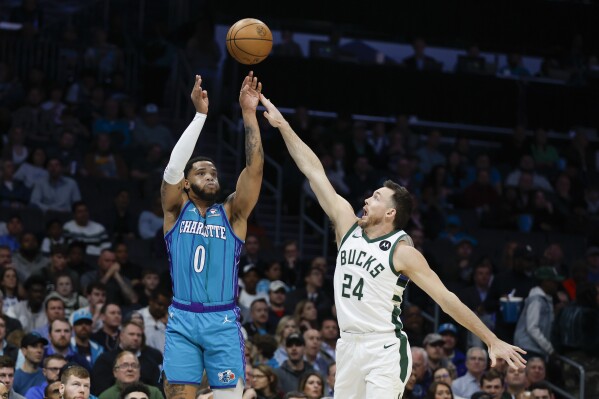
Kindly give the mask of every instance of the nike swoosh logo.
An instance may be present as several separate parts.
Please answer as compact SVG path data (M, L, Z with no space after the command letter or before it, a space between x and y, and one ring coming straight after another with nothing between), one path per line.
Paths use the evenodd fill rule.
M397 344L397 342L389 345L384 345L384 349L387 349Z

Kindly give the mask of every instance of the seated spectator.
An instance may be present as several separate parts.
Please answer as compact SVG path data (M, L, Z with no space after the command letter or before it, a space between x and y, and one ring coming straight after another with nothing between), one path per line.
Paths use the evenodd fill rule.
M63 176L63 167L61 159L50 157L47 162L48 178L41 180L34 184L33 190L31 196L31 204L37 206L43 211L69 212L74 202L82 200L78 185L73 179Z
M275 373L278 377L279 381L279 389L284 392L289 392L299 388L300 378L304 373L313 372L313 368L308 362L304 361L305 343L301 334L293 333L286 338L285 343L288 359L284 361L278 369L275 369Z
M63 235L63 226L61 222L57 219L53 219L48 221L46 225L46 236L42 239L41 250L43 255L48 256L50 255L52 246L59 245L66 245L66 241Z
M52 247L50 253L50 260L49 264L38 271L35 274L42 276L46 282L46 289L48 293L57 289L56 280L59 275L65 274L69 276L70 278L71 291L76 292L79 290L79 274L70 268L69 267L67 261L68 249L66 245L57 244ZM74 300L73 305L77 300L77 298L71 298Z
M272 54L276 56L295 57L303 57L304 55L302 50L300 46L293 38L293 32L289 29L282 29L281 32L281 42L277 43L273 45Z
M266 365L259 365L254 367L252 375L253 387L258 395L259 398L268 399L277 399L281 397L282 393L279 389L278 385L279 385L278 377L275 373L272 368Z
M10 160L4 160L2 163L2 170L0 174L0 206L16 209L19 208L23 208L29 204L30 194L30 190L22 181L14 179L14 172L15 168L13 162Z
M445 382L439 381L434 381L429 387L427 394L424 398L429 399L445 398L456 399L452 392L451 386Z
M432 57L425 55L426 43L423 38L416 38L412 43L414 53L413 55L402 60L402 64L409 69L414 70L439 70L442 68L442 64Z
M20 237L24 229L22 220L19 215L14 214L9 217L6 223L6 229L4 234L0 235L0 245L8 247L13 254L19 249L20 243Z
M19 353L19 349L14 345L10 343L6 340L7 332L7 324L3 317L0 317L0 343L2 350L2 356L6 356L11 358L16 363Z
M96 256L100 255L101 251L109 248L111 244L109 240L108 234L104 226L90 219L88 207L86 203L82 201L77 201L72 206L73 219L67 222L63 225L64 235L68 243L79 242L86 244L86 253L92 256Z
M314 371L310 371L304 374L303 374L299 383L299 390L304 393L305 393L308 399L321 399L324 395L324 388L325 384L324 379L320 373Z
M476 347L471 347L466 354L466 365L467 371L465 375L456 379L452 383L452 389L455 394L456 395L467 398L480 390L480 381L483 374L487 367L488 359L486 350Z
M85 50L84 57L85 65L95 71L100 75L102 80L110 76L116 71L121 69L122 59L122 52L117 46L109 42L108 41L108 33L102 28L95 28L93 34L93 43Z
M150 297L151 297L153 292L160 286L161 282L160 276L155 269L146 268L142 270L141 275L141 281L133 287L138 299L138 305L143 307L144 306L148 306Z
M44 305L45 313L47 322L33 330L32 332L38 334L44 338L49 339L50 326L55 320L64 319L65 315L65 311L64 302L56 294L52 294L52 296L48 295L46 298Z
M128 189L120 189L113 199L111 205L98 215L98 222L105 226L111 237L113 242L119 242L136 238L137 234L137 213L131 203L131 196Z
M117 355L114 361L113 371L112 373L116 383L99 394L99 399L120 399L124 390L135 384L139 384L140 382L141 375L140 371L141 365L135 353L125 350ZM162 399L163 396L157 387L149 385L144 385L150 394L148 399Z
M135 383L125 387L125 388L121 390L120 399L150 399L151 394L148 386L144 384L140 383ZM197 399L203 399L202 397Z
M441 142L441 133L437 130L433 130L428 134L426 145L417 150L416 154L420 161L420 172L425 175L429 173L435 165L444 165L446 161L446 157L439 149Z
M505 181L505 186L510 186L514 187L520 185L522 174L527 173L532 175L531 189L539 189L548 192L553 192L553 188L545 176L536 172L534 160L531 155L523 155L520 161L519 167L512 171L507 177Z
M101 345L104 349L104 351L111 351L117 348L118 340L122 318L121 308L118 304L108 302L103 304L100 311L101 316L100 316L102 328L92 334L91 339Z
M95 281L101 281L106 287L106 297L108 302L115 302L121 305L137 303L138 298L131 285L130 281L121 274L121 265L116 261L116 257L113 251L109 249L103 249L98 258L98 262L96 270L85 273L81 278L81 286L84 291L89 284Z
M510 53L507 58L507 65L499 69L498 75L502 76L521 77L527 77L531 75L527 68L523 66L522 60L522 56L517 53Z
M146 149L155 144L159 146L162 151L166 153L170 151L174 145L174 140L171 132L168 127L161 123L158 106L155 104L147 104L144 108L144 114L142 119L138 119L138 122L133 133L133 144L139 148Z
M95 120L92 127L92 132L94 135L107 134L110 138L114 148L123 149L128 148L132 141L131 133L129 129L129 125L125 120L120 117L119 113L120 103L115 99L111 97L105 100L103 108L103 115Z
M544 359L539 357L533 357L528 359L525 370L527 381L527 386L546 380L546 363Z
M41 107L41 102L44 96L44 89L40 87L30 87L27 94L26 103L14 111L12 117L13 126L22 127L27 134L27 141L30 145L37 146L47 146L51 141L51 135L54 131L53 126L53 122L49 114L44 113Z
M534 143L531 146L531 154L537 167L541 170L546 171L550 171L556 168L559 158L559 154L556 148L552 145L548 144L547 133L545 129L540 128L535 131Z
M80 364L88 369L92 369L95 362L104 351L103 347L90 339L92 331L93 316L87 309L80 309L72 314L73 335L70 340L70 351L78 356L82 360Z
M533 230L543 232L562 231L562 227L564 222L560 217L560 215L556 212L553 204L542 190L536 190L533 194L531 209L533 221Z
M24 396L31 387L42 384L45 380L41 367L44 351L44 346L49 343L46 339L35 333L29 333L23 337L21 344L21 348L24 358L24 362L22 366L15 370L13 386L14 391Z
M47 386L52 383L58 381L59 383L59 375L61 370L67 363L66 359L62 355L54 354L44 358L42 365L42 371L45 381L38 385L30 387L24 396L28 399L44 399L46 396L44 392Z
M475 182L465 188L461 197L461 202L464 207L470 209L474 209L481 212L488 211L496 205L500 198L499 194L495 187L492 184L488 169L481 169L477 171L477 177Z
M285 302L287 291L286 285L281 280L275 280L270 282L268 292L268 304L269 302L268 321L269 333L274 335L276 327L281 319L285 314Z
M76 311L72 313L69 320L74 327L75 325L75 315L88 312L92 315L92 332L94 333L99 331L102 327L101 310L106 301L106 288L104 284L100 282L95 282L88 285L85 290L86 298L88 302L88 306L81 307Z
M9 131L7 136L7 140L2 150L2 158L5 159L12 160L15 166L17 167L28 159L30 151L25 143L26 135L24 128L18 125L14 125Z
M282 317L277 325L275 332L275 338L278 343L278 347L275 352L274 357L278 364L282 365L284 361L288 359L288 354L286 348L286 340L289 335L293 333L299 334L299 330L297 326L293 317L289 315L286 315Z
M106 133L97 134L93 148L85 155L83 175L102 178L115 179L127 179L128 175L128 169L123 157L118 153L114 151L112 141L111 135Z
M79 175L79 172L83 165L83 157L77 143L77 135L72 131L63 127L58 143L48 149L48 156L50 157L59 159L64 166L66 175L73 177Z
M162 353L164 352L165 342L165 336L166 326L168 319L168 308L171 304L172 294L159 290L154 290L150 296L148 306L140 309L139 312L143 319L146 340L145 344L150 346L158 350Z
M266 299L258 297L252 301L249 311L248 320L243 326L247 332L249 339L257 335L267 335L270 329L268 325L268 304Z
M526 390L527 381L524 370L509 367L506 374L504 378L505 393L509 395L514 398L518 398L520 394Z
M36 182L48 179L48 171L46 168L47 157L46 152L43 148L35 148L31 153L27 161L20 164L14 175L14 179L22 182L28 189L32 189Z
M0 392L4 398L17 399L25 399L25 397L19 394L14 391L13 387L15 368L15 363L10 357L6 356L0 356L0 369L3 375L0 382Z
M48 295L55 295L63 301L65 308L65 317L69 318L73 312L82 307L88 306L88 302L86 298L80 295L78 291L74 289L73 278L68 272L64 271L56 275L54 284L55 290Z
M64 370L61 375L60 396L61 394L62 399L90 399L90 373L84 368L78 365L72 365Z
M480 383L480 390L490 395L490 399L504 399L504 376L495 369L491 369L484 372L481 378Z
M158 385L163 358L161 353L157 349L143 345L144 335L143 329L136 321L129 321L124 323L120 331L118 347L112 351L106 352L99 357L93 367L93 374L96 378L92 382L92 394L100 394L112 386L117 380L115 375L111 372L114 368L121 352L126 351L132 352L133 359L137 358L138 364L134 367L141 372L138 379L149 385L156 386ZM125 362L124 358L120 357L121 361Z
M137 225L139 237L143 239L150 239L154 238L157 232L163 228L164 218L160 196L156 196L152 204L151 210L144 210L140 213ZM239 267L242 268L246 263L242 264L240 259ZM246 252L247 250L247 239L251 237L249 235L246 239Z
M457 348L458 337L458 330L455 324L451 323L445 323L440 325L437 332L440 334L443 339L443 349L448 361L453 364L453 368L448 364L449 369L455 369L456 376L452 378L460 377L466 373L466 369L465 364L466 356L461 350Z
M48 265L49 260L41 253L37 237L32 231L25 231L20 237L20 242L18 251L13 256L13 265L21 281L24 281L34 274L38 273L42 269Z
M17 319L23 330L27 333L47 323L47 318L43 307L45 295L45 281L40 277L35 275L30 277L25 281L24 286L26 294L26 299L17 303L7 310L6 315L11 319ZM9 325L7 324L8 330L11 330Z
M329 315L332 304L333 303L327 294L323 289L324 277L322 270L317 266L311 266L303 278L304 284L302 288L298 288L287 294L286 303L287 314L296 309L300 302L307 300L313 304L317 312L318 319ZM316 325L312 325L311 328L316 328Z
M331 361L321 353L322 335L320 331L315 329L308 329L302 334L305 342L305 352L304 357L320 375L324 379L327 377L328 367Z

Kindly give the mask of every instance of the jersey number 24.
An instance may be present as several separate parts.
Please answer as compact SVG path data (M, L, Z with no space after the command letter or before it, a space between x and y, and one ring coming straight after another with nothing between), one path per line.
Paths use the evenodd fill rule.
M352 290L352 284L353 276L349 274L344 274L342 288L342 296L346 298L351 298L351 296L356 296L360 301L363 296L362 292L364 284L363 278L360 278Z

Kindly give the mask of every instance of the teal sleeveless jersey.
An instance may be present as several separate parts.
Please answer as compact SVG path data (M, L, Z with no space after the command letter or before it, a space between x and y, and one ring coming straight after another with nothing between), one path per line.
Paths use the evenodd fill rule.
M187 201L184 206L173 228L166 233L165 240L169 259L172 284L174 298L181 302L198 303L217 305L235 302L238 295L238 263L243 241L234 234L222 204L215 204L206 210L206 217L203 217L191 201Z

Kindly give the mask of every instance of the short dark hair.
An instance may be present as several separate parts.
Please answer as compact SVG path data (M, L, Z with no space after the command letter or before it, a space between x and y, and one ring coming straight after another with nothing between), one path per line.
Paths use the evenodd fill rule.
M194 163L202 161L206 161L210 162L214 165L216 165L214 161L210 158L205 156L195 156L197 157L192 157L187 163L185 166L184 171L184 177L187 178L188 173L191 169L192 168Z
M496 379L500 379L503 383L503 374L498 371L494 369L490 369L483 373L483 374L480 380L480 385L482 388L484 380L485 381L492 381Z
M543 381L539 381L537 382L532 384L528 387L528 391L532 391L531 392L536 389L547 390L551 393L553 393L553 391L547 383L548 382Z
M307 397L307 395L305 393L297 391L290 391L292 392L288 392L284 397L286 399L295 398L299 398L306 399Z
M67 360L62 355L54 353L45 357L42 364L43 364L43 368L46 368L50 360L61 360L67 362Z
M28 291L35 285L40 285L45 288L46 284L46 282L44 278L40 275L32 275L25 281L24 286L25 290Z
M0 356L0 368L10 368L14 369L15 367L15 361L10 357L5 355L1 355L3 356Z
M119 307L117 308L121 309L120 305L118 303L114 302L106 302L101 308L100 312L101 314L105 314L107 310L108 306L109 306L113 305Z
M398 230L404 228L407 224L411 216L413 200L411 195L406 188L390 180L386 180L384 183L384 187L391 189L393 191L392 200L396 210L396 214L393 223L394 229Z
M151 395L148 387L144 384L140 382L138 382L130 385L128 385L121 391L120 395L120 399L124 399L128 395L131 393L136 392L142 392L147 395L149 399Z
M87 295L91 295L92 291L95 289L106 292L106 285L100 281L95 281L87 285L86 289L86 293Z
M78 207L83 206L85 206L87 209L87 205L86 202L79 200L81 201L76 201L72 204L71 208L72 212L74 214Z

